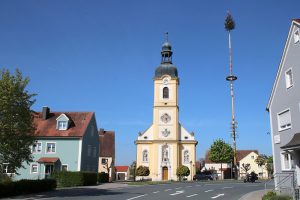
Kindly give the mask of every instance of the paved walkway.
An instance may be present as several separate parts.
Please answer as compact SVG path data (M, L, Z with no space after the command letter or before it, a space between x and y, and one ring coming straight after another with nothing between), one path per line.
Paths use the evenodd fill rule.
M262 200L263 195L267 193L268 191L272 191L270 190L256 190L258 191L254 191L246 194L239 199L240 200Z

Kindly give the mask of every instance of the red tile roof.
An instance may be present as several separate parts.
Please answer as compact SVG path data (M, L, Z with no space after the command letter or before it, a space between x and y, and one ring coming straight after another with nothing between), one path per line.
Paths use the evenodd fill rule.
M238 162L252 152L256 152L254 153L259 154L257 150L237 150L237 162ZM209 164L212 163L214 163L210 160L209 159L209 155L210 151L207 151L205 157L205 163Z
M112 157L114 160L115 156L115 132L113 131L106 131L102 129L100 129L99 132L99 139L100 153L100 157Z
M117 172L127 172L129 168L128 166L115 166L116 173Z
M34 117L34 122L36 127L35 136L42 137L82 137L84 134L86 129L92 118L94 114L93 112L51 112L46 120L42 119L42 113L38 112L37 112ZM56 120L61 114L65 114L70 120L71 122L69 128L66 130L57 130L56 127L57 122Z
M41 163L55 163L60 159L57 157L42 157L36 162Z

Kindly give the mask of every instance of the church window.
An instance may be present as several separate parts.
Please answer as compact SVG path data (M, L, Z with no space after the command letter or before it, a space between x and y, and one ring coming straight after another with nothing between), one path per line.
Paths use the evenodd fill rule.
M148 162L148 152L149 151L145 150L143 152L143 162Z
M163 162L167 162L169 160L169 156L168 147L167 145L164 145L162 149L162 160Z
M163 97L164 99L168 99L169 97L169 88L168 87L164 87L163 90Z
M189 163L190 159L189 157L189 153L186 149L184 152L184 163Z

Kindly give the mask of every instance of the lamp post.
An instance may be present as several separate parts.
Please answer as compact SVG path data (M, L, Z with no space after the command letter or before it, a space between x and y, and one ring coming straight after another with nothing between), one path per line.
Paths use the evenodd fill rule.
M232 68L232 55L231 38L230 31L234 29L235 27L235 23L230 13L228 11L228 13L225 20L225 28L228 33L229 41L229 68L230 72L229 76L226 77L226 80L230 82L231 105L231 127L230 125L231 130L231 134L233 141L233 164L232 168L234 172L234 178L237 179L237 167L236 148L236 136L237 122L235 121L234 102L234 90L233 88L234 84L233 84L236 79L237 81L237 77L233 75Z
M191 175L191 182L193 180L193 176L192 171L193 173L192 163L194 162L190 161Z

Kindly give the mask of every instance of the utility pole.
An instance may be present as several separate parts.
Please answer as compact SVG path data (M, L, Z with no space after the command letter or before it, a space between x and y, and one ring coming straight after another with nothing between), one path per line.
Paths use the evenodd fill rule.
M225 28L228 33L229 45L229 61L230 75L226 77L226 80L230 82L231 105L231 111L232 115L231 122L231 134L233 141L233 163L232 169L234 172L234 179L237 179L238 176L236 175L238 174L237 169L237 164L236 147L237 123L235 119L234 104L234 81L237 80L237 77L233 75L232 68L232 55L231 36L231 32L235 27L235 23L230 13L228 11L228 13L225 20Z

